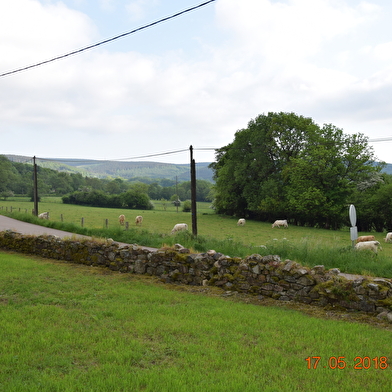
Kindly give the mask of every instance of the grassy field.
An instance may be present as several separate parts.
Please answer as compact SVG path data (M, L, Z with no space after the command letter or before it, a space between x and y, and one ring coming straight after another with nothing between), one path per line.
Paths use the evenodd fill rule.
M44 198L39 205L39 212L50 211L50 222L39 222L56 228L88 235L110 237L120 242L135 243L146 246L159 247L164 244L171 245L177 242L199 252L213 249L233 257L238 256L243 257L252 253L267 254L277 254L283 259L291 259L311 267L322 264L327 268L339 268L342 272L392 278L392 243L384 243L385 233L359 233L359 235L373 234L383 247L377 256L367 252L353 252L348 228L337 231L291 226L287 229L272 229L269 223L248 220L244 227L238 227L234 218L214 214L209 203L198 203L197 208L198 238L183 234L171 237L170 232L175 223L187 223L191 231L191 213L185 213L168 203L164 206L161 201L156 201L154 210L144 211L86 207L71 205L63 205L60 198ZM33 219L31 213L34 203L21 199L0 201L0 212L17 218L28 217ZM126 231L118 224L118 217L123 212L130 226L130 230ZM142 215L144 218L142 227L135 227L134 220L137 215ZM85 231L81 230L82 218Z
M388 391L392 380L391 327L383 328L357 323L312 317L301 312L281 307L257 305L215 295L213 288L193 288L194 293L161 284L152 278L112 272L105 270L0 252L0 348L0 390L8 392L33 391L45 392L128 391L179 392L206 391L210 392L311 391ZM317 356L321 358L316 367Z

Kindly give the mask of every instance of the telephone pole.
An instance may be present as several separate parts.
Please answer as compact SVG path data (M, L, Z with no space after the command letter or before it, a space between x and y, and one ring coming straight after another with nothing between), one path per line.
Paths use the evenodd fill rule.
M33 169L34 175L33 196L34 206L34 215L37 216L38 216L38 187L37 182L38 184L37 177L37 171L36 158L34 155L33 159L33 163L34 171Z
M196 176L195 161L193 158L193 148L191 144L190 149L190 166L191 188L191 203L192 225L192 234L197 237L197 225L196 204Z
M178 176L176 176L176 192L177 200L175 201L176 205L176 212L178 213L179 200L178 193Z

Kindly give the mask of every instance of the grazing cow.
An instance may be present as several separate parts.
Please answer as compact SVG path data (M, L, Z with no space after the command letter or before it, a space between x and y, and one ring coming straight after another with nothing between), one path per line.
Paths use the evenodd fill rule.
M358 250L370 250L375 253L377 253L378 249L378 246L381 244L377 241L367 241L363 242L360 242L355 245L355 249ZM380 250L382 249L380 246Z
M387 233L385 240L385 242L389 242L392 241L392 232L388 232L390 233Z
M288 228L288 225L287 220L277 220L272 224L272 228L277 227L283 227Z
M185 223L179 223L181 224L176 224L173 228L171 232L171 234L173 234L180 231L188 230L188 225Z
M143 221L143 217L141 216L137 216L135 219L135 223L136 225L140 225L141 226Z
M38 218L43 219L47 219L48 221L49 217L49 212L44 212L40 214L39 213Z
M237 225L240 226L244 226L246 222L246 220L242 218L238 220Z
M356 243L368 241L375 241L375 236L371 235L367 235L369 236L360 236L356 239Z
M120 225L124 225L125 221L125 215L121 214L119 217L119 221Z

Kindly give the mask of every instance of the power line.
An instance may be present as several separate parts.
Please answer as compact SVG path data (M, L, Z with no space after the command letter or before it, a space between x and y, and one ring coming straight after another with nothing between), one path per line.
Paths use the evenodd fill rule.
M185 152L189 152L189 148L184 149L170 151L138 156L130 157L126 158L108 159L88 159L66 158L44 158L36 157L36 159L40 161L63 162L83 163L88 162L94 163L115 162L124 162L137 159L149 158L161 156L166 155L170 155ZM195 148L192 150L196 151L215 150L218 148L207 147L209 148Z
M392 137L384 137L386 138L381 138L369 139L368 142L377 142L388 141L392 141Z
M100 159L66 158L44 158L36 157L37 160L42 161L63 162L84 163L89 162L93 163L116 162L125 162L138 159L150 158L167 155L171 155L184 152L189 152L189 148L184 148L184 149L162 152L145 155L129 157L125 158L109 159ZM192 149L195 151L215 151L221 148L215 147L196 147ZM368 139L368 142L392 141L392 137L387 137L385 138ZM30 158L25 161L28 162L34 158ZM233 149L233 147L230 148Z
M60 56L31 65L27 66L11 71L0 74L0 78L8 75L13 74L33 68L61 59L71 56L96 47L135 33L166 21L172 19L181 15L202 7L217 0L210 0L200 4L184 10L172 15L151 23L125 33L116 36L97 43L68 53Z
M181 150L180 150L168 152L154 154L141 156L128 158L117 159L114 161L124 161L138 159L154 157L159 156L165 155L169 155L182 152L189 151L189 149L183 149Z

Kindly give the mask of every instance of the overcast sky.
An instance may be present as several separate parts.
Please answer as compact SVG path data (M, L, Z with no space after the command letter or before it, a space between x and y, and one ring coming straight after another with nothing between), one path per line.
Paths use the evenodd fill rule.
M197 162L214 161L214 151L205 149L219 148L233 142L236 131L247 127L248 122L260 114L284 111L310 117L319 125L330 123L342 129L346 134L363 133L371 139L387 138L387 141L370 143L379 159L392 164L392 1L388 0L218 0L173 19L84 52L34 68L0 78L0 153L55 158L124 159L182 150L187 151L168 155L139 159L175 163L189 163L189 145L195 148L194 157ZM0 74L53 58L133 30L204 2L206 0L13 0L2 1L0 16Z

